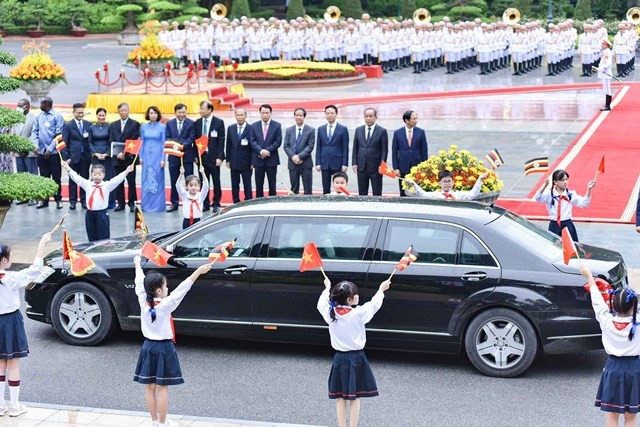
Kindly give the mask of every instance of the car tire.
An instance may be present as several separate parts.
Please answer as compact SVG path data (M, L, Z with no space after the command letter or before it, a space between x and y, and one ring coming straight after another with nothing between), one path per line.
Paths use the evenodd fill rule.
M82 282L73 282L61 287L53 298L51 306L51 319L55 330L60 337L69 344L81 346L92 346L100 343L118 328L116 315L108 298L96 286Z
M465 347L467 355L474 367L484 374L493 377L515 377L526 371L534 361L538 351L538 339L533 326L524 316L512 310L503 308L489 309L481 313L472 320L467 329L465 336Z

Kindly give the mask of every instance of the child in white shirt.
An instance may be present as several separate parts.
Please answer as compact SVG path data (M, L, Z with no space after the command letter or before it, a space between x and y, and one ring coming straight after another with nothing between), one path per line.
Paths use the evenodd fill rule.
M180 174L176 185L176 189L182 201L183 223L183 229L184 229L202 220L203 212L202 208L204 200L208 197L209 189L209 183L205 173L205 169L201 165L200 170L200 175L204 178L202 188L200 188L200 180L195 174L184 179L184 167L180 167Z
M480 193L483 180L490 174L487 172L482 173L478 178L473 188L469 191L452 191L454 184L454 175L452 171L444 170L439 172L438 176L439 184L441 188L440 192L436 191L426 192L415 182L408 178L404 178L404 181L408 183L413 187L414 191L405 191L406 196L415 197L433 199L467 200L474 200Z

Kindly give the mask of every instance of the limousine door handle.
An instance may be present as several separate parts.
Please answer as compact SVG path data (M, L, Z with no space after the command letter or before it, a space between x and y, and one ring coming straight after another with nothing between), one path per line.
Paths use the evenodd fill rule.
M224 274L231 275L241 274L246 271L248 267L246 266L241 265L239 266L235 266L229 267L224 270Z
M484 272L468 272L470 273L463 274L461 278L465 281L479 281L484 280L487 276L488 275Z

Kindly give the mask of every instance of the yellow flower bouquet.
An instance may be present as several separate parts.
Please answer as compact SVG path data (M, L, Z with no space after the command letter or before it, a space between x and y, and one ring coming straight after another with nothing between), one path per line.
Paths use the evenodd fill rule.
M64 68L58 64L54 63L47 51L50 46L42 41L39 43L33 41L26 43L23 47L23 51L27 52L20 62L17 67L10 70L10 77L18 79L22 81L37 80L47 80L53 83L61 81L67 83Z
M489 172L488 177L484 179L481 192L498 192L503 188L504 184L498 177L496 172L484 166L483 162L466 150L458 150L457 145L451 145L449 150L440 150L437 155L433 155L427 160L412 168L407 176L417 183L424 191L441 191L438 180L438 173L443 170L448 170L454 172L454 190L459 191L467 191L472 189L476 182L479 175L485 172ZM404 182L405 189L409 189L411 186Z
M139 61L165 61L170 60L175 57L175 52L160 42L156 34L149 34L145 39L141 41L140 46L136 48L128 54L127 62L135 63L137 66Z

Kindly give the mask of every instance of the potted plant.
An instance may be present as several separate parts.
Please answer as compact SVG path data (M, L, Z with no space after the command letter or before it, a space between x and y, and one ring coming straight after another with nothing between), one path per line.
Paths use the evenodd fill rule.
M52 179L26 173L12 173L0 172L0 227L13 201L26 201L38 199L47 199L56 193L58 186ZM3 133L0 137L0 152L4 153L17 152L23 152L33 150L33 143L27 139L14 135ZM25 121L24 114L5 107L0 107L0 128L9 129L16 124ZM21 82L13 78L0 76L0 93L13 92L21 87ZM0 64L7 66L15 65L16 61L14 57L7 52L0 52Z
M4 27L8 25L14 25L22 15L22 3L18 2L18 0L2 0L0 3L0 35L5 38L7 34Z
M36 104L43 98L61 82L67 83L64 68L58 64L54 63L52 59L47 52L49 45L42 41L39 43L32 41L26 43L23 47L24 51L28 52L22 59L18 66L10 70L10 77L17 79L20 83L20 87L30 96L32 104Z
M425 191L439 191L438 173L443 170L448 170L454 172L454 191L470 191L477 180L478 176L484 172L489 172L489 176L484 179L480 195L475 200L490 203L496 200L504 184L493 170L486 168L479 159L466 150L458 150L457 145L451 145L449 150L440 150L437 155L433 155L427 160L412 168L407 177L413 180ZM403 187L410 192L410 186L404 182Z
M150 33L140 44L140 46L136 48L128 54L127 62L135 64L138 60L141 68L144 68L145 63L148 62L151 72L157 74L161 73L164 69L168 61L173 61L175 56L173 51L160 42L156 34Z
M100 22L104 24L112 24L125 25L125 27L118 35L118 40L119 44L130 45L137 45L140 39L136 25L136 19L145 9L147 3L146 0L105 0L106 3L114 13L103 18Z
M45 12L47 7L46 0L29 0L24 4L23 11L23 19L28 22L30 21L36 24L36 29L27 30L28 35L33 38L38 38L43 36L44 32L41 28L45 20Z
M82 26L82 19L86 18L89 11L89 4L84 0L68 0L68 11L71 15L70 19L71 23L71 32L72 36L77 37L84 37L88 32L88 30Z

